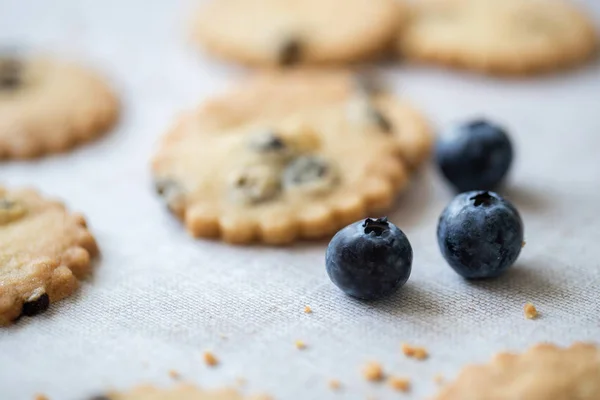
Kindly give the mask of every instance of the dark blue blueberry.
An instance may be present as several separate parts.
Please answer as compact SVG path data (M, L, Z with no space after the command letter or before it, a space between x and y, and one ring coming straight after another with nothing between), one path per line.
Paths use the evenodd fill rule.
M502 128L483 120L479 120L454 127L437 141L435 152L435 159L440 170L450 183L460 192L472 190L492 190L498 187L508 172L513 158L513 148L507 133Z
M438 243L443 256L452 268L463 277L472 279L496 277L508 269L517 259L521 250L523 242L523 225L520 215L514 206L496 193L484 191L474 191L458 194L446 208L441 215L438 223L437 234Z
M410 276L413 256L411 245L403 232L384 217L374 220L369 218L351 224L337 232L329 244L326 254L326 270L332 282L348 295L365 300L372 300L386 297L391 295L407 281Z

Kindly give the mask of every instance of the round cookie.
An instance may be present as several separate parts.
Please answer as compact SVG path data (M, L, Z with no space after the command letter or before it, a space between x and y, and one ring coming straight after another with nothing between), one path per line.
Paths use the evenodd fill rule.
M45 199L32 189L8 190L0 186L0 326L7 325L22 316L33 316L46 310L50 303L60 300L72 294L78 286L78 280L86 276L90 270L90 258L98 253L95 240L86 227L85 220L80 214L69 214L61 203Z
M12 158L16 159L37 157L45 154L65 151L79 143L88 141L107 131L116 122L118 115L118 101L104 81L91 71L78 66L43 58L33 58L0 54L0 158Z
M423 0L412 4L409 21L401 31L398 46L400 52L409 58L496 74L526 74L554 70L582 63L594 53L597 45L597 37L592 22L573 5L561 0Z
M600 400L600 349L592 344L577 343L568 348L562 348L549 344L542 344L535 346L523 354L514 354L504 353L497 355L488 365L469 366L462 371L457 380L441 390L434 400L546 400Z
M183 384L171 389L161 389L150 386L141 386L127 392L115 392L90 398L89 400L269 400L269 397L263 396L243 396L235 390L231 389L225 389L205 391L188 384Z
M387 93L372 93L365 91L352 74L344 71L299 71L273 72L257 76L226 94L209 100L197 110L183 115L163 140L152 164L158 192L163 195L170 209L185 222L186 228L193 236L219 238L232 243L247 243L255 241L271 244L291 243L295 240L327 237L346 224L388 208L397 194L407 183L410 169L419 165L429 154L432 138L424 118L408 104Z
M397 0L212 0L201 9L193 22L192 38L209 52L222 58L246 64L261 66L287 66L295 64L324 64L358 62L379 55L391 45L406 13L402 3Z

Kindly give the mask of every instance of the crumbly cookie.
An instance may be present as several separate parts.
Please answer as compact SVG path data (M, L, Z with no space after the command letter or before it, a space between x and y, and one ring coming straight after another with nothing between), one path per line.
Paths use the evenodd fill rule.
M86 276L90 270L90 257L96 255L98 251L95 240L86 227L85 220L80 214L69 214L61 203L42 198L36 191L26 189L9 190L0 186L0 326L10 324L21 316L33 316L46 310L50 303L60 300L72 294L78 286L78 280Z
M193 23L192 38L209 52L223 58L246 64L262 66L287 66L295 64L324 64L358 62L379 55L392 44L398 28L406 15L404 4L396 0L213 0L200 10Z
M0 54L0 158L30 158L50 153L62 152L82 142L88 141L107 131L115 122L118 116L118 101L104 81L91 71L75 65L44 58L34 58L11 54Z
M172 389L159 389L152 386L141 386L127 392L123 392L119 393L115 392L90 398L90 400L269 400L270 398L266 396L254 396L250 397L241 395L240 393L232 389L226 389L205 391L188 384L184 384Z
M470 366L463 370L457 380L446 387L436 396L434 400L577 400L600 400L600 348L591 344L577 343L568 348L562 348L549 344L540 344L521 354L502 353L496 356L492 362L486 365Z
M390 206L396 194L406 185L410 168L415 167L428 156L432 138L423 117L408 104L387 93L370 93L365 91L348 71L297 71L291 72L272 72L256 77L227 94L208 101L200 109L182 116L176 125L165 137L152 164L158 190L164 197L171 210L184 221L188 231L196 237L219 237L231 243L261 242L271 244L281 244L304 238L320 238L330 235L342 226Z
M582 63L593 54L597 46L597 38L592 22L573 5L561 0L422 0L413 4L409 21L401 31L399 42L399 50L409 58L498 74L525 74L553 70Z

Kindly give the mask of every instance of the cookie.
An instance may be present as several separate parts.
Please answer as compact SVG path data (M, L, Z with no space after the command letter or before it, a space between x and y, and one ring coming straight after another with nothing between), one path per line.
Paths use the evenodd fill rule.
M523 354L515 354L503 353L498 355L487 365L470 366L464 369L455 382L451 383L436 396L434 400L574 400L600 400L600 348L590 344L577 343L568 348L562 348L549 344L542 344L535 346Z
M428 127L422 116L407 103L387 93L369 92L350 72L297 70L292 72L272 72L256 76L232 91L208 101L197 110L183 115L163 140L153 162L153 171L158 192L163 196L169 207L185 224L188 231L195 237L220 238L231 243L247 243L255 241L271 244L284 244L299 239L313 239L329 236L340 228L363 217L389 208L398 192L406 186L411 169L416 167L429 155L431 136Z
M222 58L241 63L258 66L288 66L296 64L335 64L356 62L375 57L392 46L398 27L406 16L405 7L397 0L296 0L292 1L270 0L212 0L200 10L193 22L192 39L211 53Z
M99 253L94 238L87 229L85 220L81 215L68 213L61 203L43 198L36 191L25 189L9 190L0 186L0 326L7 325L22 316L33 316L46 310L50 304L71 295L78 288L78 280L86 276L90 271L90 258Z
M597 37L591 20L573 5L561 0L425 0L413 3L409 21L402 30L398 44L400 52L408 58L496 74L526 74L554 70L579 64L591 57L597 46Z
M188 384L184 384L172 389L160 389L150 386L141 386L127 392L116 392L92 397L88 400L268 400L271 398L264 396L254 396L250 397L242 395L236 391L231 389L226 389L205 391Z
M50 153L62 152L80 143L92 140L112 127L118 116L118 101L103 79L87 69L75 65L44 58L34 58L22 56L16 54L0 54L0 158L19 159L35 157Z

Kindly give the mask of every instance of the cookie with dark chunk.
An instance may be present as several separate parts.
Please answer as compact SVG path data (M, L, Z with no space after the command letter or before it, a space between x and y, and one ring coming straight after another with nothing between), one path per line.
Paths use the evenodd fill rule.
M49 59L35 58L12 54L8 55L0 54L0 159L17 159L38 157L46 154L62 152L75 146L80 143L89 141L108 131L115 123L118 117L119 106L117 98L104 80L95 73L85 68L72 64Z
M9 190L0 186L0 326L7 325L24 316L34 316L46 311L51 304L72 294L77 288L81 279L88 275L91 269L90 260L98 251L94 238L88 230L84 219L81 215L69 213L61 203L45 199L33 190Z
M274 72L257 75L228 93L209 100L197 110L184 115L164 138L153 161L153 172L157 182L170 182L169 187L175 187L177 196L162 194L168 206L183 221L188 231L195 237L219 238L232 243L262 242L269 244L285 244L295 240L326 237L334 233L342 226L390 206L396 194L405 187L411 170L419 165L428 156L431 145L431 135L423 117L406 102L384 92L373 93L360 89L351 73L344 71L326 71L296 70L289 72ZM374 111L382 117L373 118Z
M292 2L277 0L211 0L199 10L192 27L193 40L210 53L232 61L259 66L286 67L302 64L338 64L362 61L381 55L392 43L398 27L403 24L406 14L404 4L398 0L305 0Z

